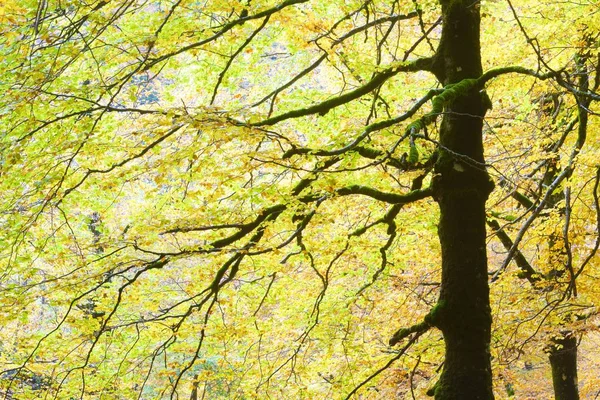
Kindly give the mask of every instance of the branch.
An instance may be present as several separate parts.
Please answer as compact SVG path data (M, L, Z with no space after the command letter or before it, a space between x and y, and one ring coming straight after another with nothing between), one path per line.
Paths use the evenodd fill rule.
M200 252L211 252L233 243L242 238L257 228L268 219L278 216L288 208L289 204L276 204L261 211L252 222L244 223L223 224L194 227L180 227L169 229L163 233L182 233L200 231L227 229L238 229L238 231L224 238L215 241L201 249ZM308 178L301 179L300 181L291 191L291 196L299 196L302 191L311 185L310 184L317 179L317 173L322 171L338 162L338 159L329 159L321 167L316 169L313 174ZM310 195L297 198L301 202L306 203L319 200L320 196Z
M527 197L521 193L516 190L514 190L511 195L517 202L527 209L531 209L534 205L533 201L532 201Z
M529 218L525 222L519 231L512 246L510 248L503 264L494 275L492 279L495 279L508 265L518 250L518 247L526 232L531 225L544 208L546 207L551 195L559 185L572 171L571 167L566 167L557 177L548 188L548 189L544 197L538 205L533 211Z
M367 126L364 130L357 138L347 145L339 149L331 150L321 150L306 148L298 148L294 147L284 153L285 154L281 157L285 159L298 154L309 154L317 156L328 156L339 155L356 148L369 134L389 127L404 121L413 116L416 112L420 110L422 106L440 92L439 90L430 90L427 94L413 105L413 107L403 114L394 118L373 123ZM426 117L422 117L419 121ZM410 132L405 135L407 137ZM403 137L400 141L404 139Z
M405 353L418 339L424 332L417 332L415 336L414 336L410 340L399 352L396 356L391 359L381 368L376 371L352 390L344 399L347 400L355 394L362 387L377 376L388 368L396 361L402 357Z
M375 199L381 201L392 204L405 204L417 201L432 196L433 192L431 188L421 189L414 190L405 194L399 194L379 191L379 190L365 186L359 185L353 185L345 187L336 190L336 193L341 196L356 194L364 195Z
M211 36L205 39L188 45L171 52L150 60L141 70L147 70L159 63L177 55L202 46L217 39L238 25L243 25L245 22L256 19L261 19L269 16L289 6L308 2L310 0L287 0L278 5L266 10L253 15L248 15L225 24L220 30Z
M425 332L432 327L426 320L423 321L408 328L404 328L400 329L394 333L392 337L389 341L389 345L392 346L396 345L396 344L413 333L417 333L421 334Z
M180 130L184 126L181 124L175 126L157 139L145 147L138 153L111 165L110 167L102 169L88 169L79 182L65 190L60 201L66 197L72 192L82 185L88 178L90 176L94 174L103 174L108 173L131 162L142 157L155 147Z
M595 184L592 192L594 200L594 206L596 214L596 233L600 232L600 197L598 191L600 184L600 166L596 170ZM590 253L582 263L580 267L575 275L576 278L582 273L585 267L595 256L597 252L600 247L600 235L597 234L595 243Z
M252 107L256 107L272 97L271 103L269 108L268 117L270 118L272 113L275 99L278 94L289 87L304 76L313 70L327 58L328 53L324 52L316 61L296 75L286 83L273 91L252 105ZM418 15L415 11L406 15L394 15L378 19L361 27L353 29L338 39L332 42L330 48L332 49L350 37L371 27L387 22L392 22L394 23L400 20L412 18ZM319 39L316 39L315 42Z
M399 14L383 17L351 30L344 35L338 39L334 41L332 47L342 42L352 36L356 34L366 30L372 27L388 22L396 23L397 21L409 19L419 16L419 12L414 11L404 15L399 15Z
M210 246L212 248L220 248L233 243L238 240L242 238L251 232L262 224L265 220L270 219L281 214L288 206L284 204L280 204L265 209L250 223L246 224L235 233L230 236L213 242Z
M477 80L479 87L483 87L483 85L492 79L504 74L514 73L526 75L534 77L541 80L546 80L550 78L555 78L559 76L558 72L553 71L545 74L541 74L533 70L526 68L518 66L508 66L506 67L495 68L486 72L480 77Z
M383 223L387 224L387 231L388 239L384 245L379 250L381 257L381 261L380 266L373 274L370 281L365 284L357 291L357 295L359 295L374 284L380 275L384 272L387 265L388 265L387 252L393 243L397 235L397 227L395 219L404 205L404 203L399 203L393 205L383 217L367 225L352 232L349 236L359 236L365 233L369 229L379 224ZM411 190L421 190L423 178L430 172L430 168L422 174L413 179Z
M291 86L300 79L307 74L319 66L327 57L327 53L323 53L317 60L294 76L294 77L284 84L268 94L261 99L250 106L251 107L256 107L272 97L271 103L269 107L269 111L268 116L270 117L272 113L275 99L279 93Z
M216 84L213 90L213 93L209 104L212 105L214 102L217 95L218 89L221 84L224 77L227 72L232 64L234 60L243 50L266 25L271 15L267 15L264 19L260 26L255 30L252 33L244 42L229 58L224 68L220 73Z
M379 250L381 257L381 263L379 268L374 273L371 278L371 280L364 285L357 291L357 295L361 294L375 283L380 275L384 272L386 267L388 264L387 255L387 251L393 243L397 235L397 226L395 222L395 219L404 204L394 204L384 217L374 223L386 223L388 226L386 233L388 234L388 239L384 245ZM356 236L356 233L360 233L360 230L354 232L349 236ZM370 226L375 226L372 223ZM365 232L369 226L367 226Z
M537 273L519 250L516 250L514 257L518 267L521 269L524 278L526 278L532 285L541 280L539 273ZM486 222L494 231L494 232L505 248L508 252L512 248L513 242L505 231L496 220L487 218ZM498 275L494 273L492 280L493 281L497 280Z
M593 100L600 100L600 94L589 90L587 88L583 90L574 87L563 80L559 72L555 71L552 71L545 74L541 74L533 70L518 66L506 66L508 67L495 68L485 72L482 76L477 79L477 84L481 89L485 83L503 74L514 73L531 76L541 80L546 80L551 78L555 78L558 84L574 95L587 99L588 101Z
M386 164L391 166L401 171L412 171L422 169L430 170L434 166L438 156L437 152L432 153L427 159L422 162L410 163L404 156L399 159L390 156L390 154L380 150L361 146L356 146L353 150L361 156L368 159L376 160L385 158L387 159Z
M325 115L329 110L357 99L374 90L392 77L401 72L415 72L424 70L427 71L431 69L431 58L421 58L410 62L403 63L388 68L374 75L372 79L365 84L352 91L303 109L296 109L265 120L249 124L251 126L267 126L274 125L280 122L288 119L301 117L314 114Z

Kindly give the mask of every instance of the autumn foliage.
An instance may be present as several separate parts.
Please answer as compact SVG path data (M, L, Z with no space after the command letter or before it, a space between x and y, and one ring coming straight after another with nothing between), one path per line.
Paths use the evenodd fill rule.
M600 98L600 10L595 2L559 3L524 0L483 1L265 0L101 0L4 0L0 6L0 394L8 399L54 398L59 399L331 399L452 398L463 378L453 374L476 341L478 398L569 399L598 397L600 273L600 128L597 103Z

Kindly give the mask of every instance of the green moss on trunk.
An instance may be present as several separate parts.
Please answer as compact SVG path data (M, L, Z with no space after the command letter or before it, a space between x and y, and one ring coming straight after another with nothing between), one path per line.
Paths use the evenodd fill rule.
M493 399L491 366L489 350L491 331L491 315L487 271L485 202L493 186L484 165L482 134L483 120L488 105L484 97L472 83L482 74L479 37L479 2L456 0L442 1L443 21L442 37L434 61L435 75L446 86L464 82L453 87L462 89L448 101L444 101L444 114L440 130L441 152L435 169L434 196L439 205L441 213L438 230L442 251L442 285L439 303L445 305L436 316L435 324L443 333L446 350L446 356L442 373L434 391L435 400L454 400L458 399L481 400Z

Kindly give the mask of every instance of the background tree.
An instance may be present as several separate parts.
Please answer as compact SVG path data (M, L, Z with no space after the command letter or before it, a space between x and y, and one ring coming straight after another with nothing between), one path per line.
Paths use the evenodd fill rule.
M493 380L519 391L514 369L519 357L537 341L557 344L588 331L595 315L598 236L598 145L592 102L598 98L597 10L595 4L555 5L532 3L449 1L413 3L361 1L328 2L288 1L143 2L122 0L93 2L5 2L2 7L2 194L2 249L3 385L6 396L145 398L180 397L230 398L257 397L301 398L422 396L427 390L438 399L493 399ZM486 219L508 253L495 256L488 275L487 254ZM525 26L520 18L526 8L533 16Z

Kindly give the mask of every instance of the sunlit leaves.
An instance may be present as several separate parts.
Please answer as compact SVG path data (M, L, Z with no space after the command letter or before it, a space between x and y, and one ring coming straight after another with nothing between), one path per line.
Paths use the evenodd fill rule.
M440 36L438 3L256 1L1 2L0 123L0 249L3 386L12 388L17 398L52 397L158 398L189 397L194 388L212 398L335 398L349 392L394 355L387 341L396 329L419 322L438 299L440 256L435 234L437 216L432 199L405 205L389 220L391 205L365 196L340 195L339 188L359 185L398 195L429 184L439 136L436 122L408 140L405 128L431 110L430 100L405 121L360 137L370 124L402 115L437 85L431 72L399 73L365 95L334 108L267 127L248 126L282 113L313 106L358 88L391 65L432 55ZM489 171L497 182L489 216L503 216L502 225L512 237L529 211L511 194L516 190L536 202L548 187L551 171L575 163L576 172L556 188L559 196L568 186L573 194L570 236L574 265L581 265L593 249L595 237L594 176L598 157L597 120L590 118L587 145L571 160L578 101L555 81L539 82L530 77L507 75L488 82L486 89L494 107L486 117L485 141ZM597 255L579 275L577 305L559 301L566 285L563 230L565 201L558 196L523 237L521 249L544 280L533 287L511 267L493 285L495 375L520 391L529 379L514 371L527 351L540 364L543 342L561 325L582 333L592 328L576 318L597 303ZM482 3L485 69L516 64L538 71L546 63L575 81L574 53L587 49L594 55L595 4L514 3L527 35L536 40L527 41L507 3L490 1ZM373 383L382 399L410 395L411 386L419 399L434 384L442 353L439 334L431 331ZM491 271L502 263L506 250L490 237ZM591 76L595 76L593 57L587 62ZM342 149L337 155L317 153ZM290 155L292 149L312 149Z

